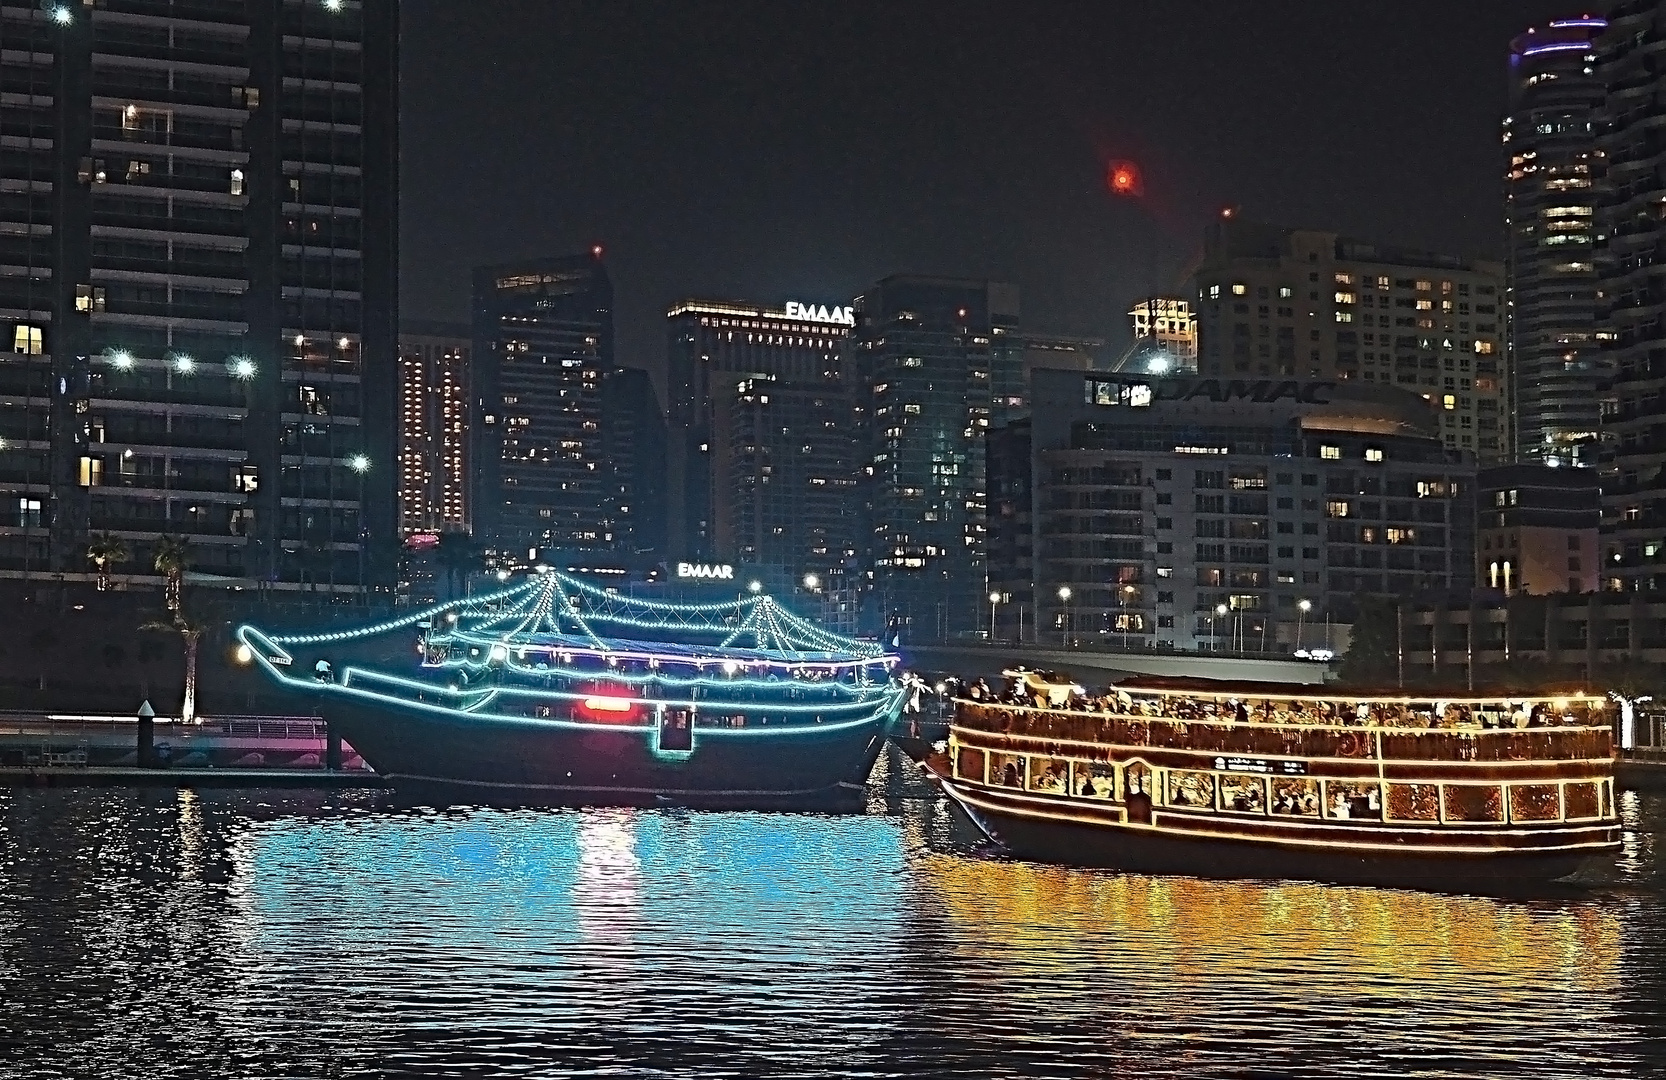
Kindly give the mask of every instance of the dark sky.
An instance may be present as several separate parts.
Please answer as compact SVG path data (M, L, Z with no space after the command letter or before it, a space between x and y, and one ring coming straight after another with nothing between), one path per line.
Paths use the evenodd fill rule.
M678 297L842 301L891 271L990 276L1019 283L1026 326L1123 338L1127 302L1157 279L1171 288L1200 247L1203 223L1230 203L1252 218L1341 230L1368 239L1495 257L1500 247L1498 124L1504 106L1506 43L1520 29L1579 9L1545 0L1183 0L980 3L847 0L841 4L601 0L403 0L403 317L466 319L471 265L604 244L617 295L620 360L660 371L664 350L663 310ZM1116 158L1139 162L1147 194L1141 202L1114 200L1104 190L1105 167Z

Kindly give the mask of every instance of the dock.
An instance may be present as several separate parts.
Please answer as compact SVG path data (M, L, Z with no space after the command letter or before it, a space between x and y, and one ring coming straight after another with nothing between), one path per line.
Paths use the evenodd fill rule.
M386 786L384 782L349 745L338 740L333 750L326 720L315 716L214 716L187 723L177 718L156 717L150 724L151 749L144 762L140 760L141 725L135 716L0 712L0 787L91 787L108 786L329 788Z

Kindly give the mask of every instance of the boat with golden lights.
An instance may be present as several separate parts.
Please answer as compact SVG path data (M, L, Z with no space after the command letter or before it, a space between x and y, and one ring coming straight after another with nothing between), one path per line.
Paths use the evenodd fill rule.
M841 637L798 617L763 594L725 602L689 604L627 594L551 570L499 590L366 627L310 633L283 633L246 626L238 629L239 657L318 710L373 768L400 788L463 790L470 797L556 804L680 805L747 808L842 808L860 803L866 780L905 698L894 657L874 643Z
M1000 696L971 691L957 699L945 749L925 762L945 792L983 832L1018 856L1053 862L1219 877L1273 877L1411 884L1550 881L1567 876L1618 851L1612 725L1607 701L1590 694L1411 696L1402 691L1373 692L1206 680L1138 678L1119 682L1098 698L1072 693L1065 702L1036 693L1021 679Z

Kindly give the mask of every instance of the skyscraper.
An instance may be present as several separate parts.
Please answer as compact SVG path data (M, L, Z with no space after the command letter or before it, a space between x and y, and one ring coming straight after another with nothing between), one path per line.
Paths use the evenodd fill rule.
M0 318L10 323L11 353L0 359L0 387L16 408L0 409L0 435L12 449L0 483L0 565L13 570L85 572L89 534L111 532L133 547L132 570L148 572L150 546L163 534L187 538L192 568L238 580L350 590L392 577L396 530L395 395L361 392L366 386L392 386L396 377L397 7L392 4L277 3L107 6L3 1L0 8L7 93L0 103L0 124L29 138L5 149L0 214Z
M1657 433L1666 418L1666 368L1659 359L1666 346L1666 300L1659 289L1657 249L1661 206L1666 200L1666 147L1657 136L1659 75L1656 42L1666 31L1666 9L1655 3L1630 0L1610 6L1609 24L1597 42L1597 66L1607 84L1599 144L1606 175L1599 189L1597 266L1599 305L1597 315L1612 372L1611 411L1605 418L1601 470L1603 587L1615 591L1654 591L1666 588L1666 486L1662 485L1666 446Z
M1522 462L1595 466L1599 418L1599 389L1605 376L1595 335L1594 188L1600 164L1593 121L1603 99L1603 83L1595 71L1595 38L1607 22L1596 17L1555 21L1517 36L1510 45L1510 111L1503 128L1506 163L1505 212L1508 233L1506 366L1509 402L1514 415L1514 457Z
M991 422L995 386L1021 385L1022 346L1017 341L1019 299L1017 286L987 281L900 275L883 279L857 299L851 345L863 393L869 552L874 591L871 613L886 625L905 625L915 637L937 637L978 628L984 592L985 489L985 440Z
M1199 373L1207 376L1359 379L1417 392L1440 411L1444 444L1489 464L1506 458L1510 445L1501 370L1503 267L1496 263L1367 243L1320 231L1288 229L1224 217L1209 228L1205 258L1196 275L1199 294Z
M608 488L604 501L605 520L611 523L613 551L630 556L650 556L664 553L667 510L665 483L667 468L667 436L664 415L647 370L620 366L605 371L602 381L602 433Z
M830 611L851 603L848 582L858 534L854 512L855 404L841 349L855 317L850 305L793 301L779 308L740 302L684 302L668 311L671 536L668 554L684 559L747 563L772 578L770 588L783 588L813 575Z
M473 509L476 534L487 548L510 559L535 558L541 549L583 551L611 549L615 540L609 507L612 493L603 428L603 379L613 368L613 292L598 248L585 255L534 259L476 269L474 287Z
M1137 366L1143 369L1157 368L1156 374L1197 371L1198 361L1198 340L1197 321L1188 300L1172 297L1147 297L1136 302L1128 313L1135 341L1133 353L1143 361Z
M399 501L401 534L469 530L468 381L472 340L467 326L407 322L400 335Z

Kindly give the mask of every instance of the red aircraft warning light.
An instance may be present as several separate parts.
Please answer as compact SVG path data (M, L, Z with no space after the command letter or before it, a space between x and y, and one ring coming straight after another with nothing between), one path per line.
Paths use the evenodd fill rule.
M1139 196L1143 194L1143 188L1140 173L1137 165L1130 161L1115 161L1110 164L1107 176L1107 184L1112 194L1120 196Z

